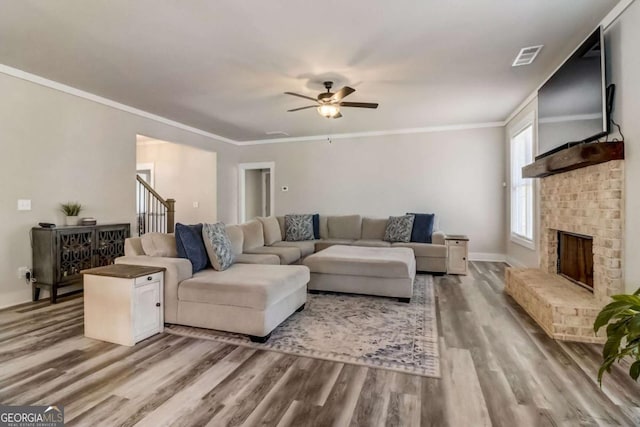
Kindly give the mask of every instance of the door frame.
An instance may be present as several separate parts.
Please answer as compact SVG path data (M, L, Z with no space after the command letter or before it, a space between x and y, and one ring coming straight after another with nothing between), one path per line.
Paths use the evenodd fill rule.
M271 216L275 211L275 162L261 162L239 163L238 168L239 195L238 200L238 224L245 222L246 208L245 200L246 170L256 170L269 169L270 177L270 200Z

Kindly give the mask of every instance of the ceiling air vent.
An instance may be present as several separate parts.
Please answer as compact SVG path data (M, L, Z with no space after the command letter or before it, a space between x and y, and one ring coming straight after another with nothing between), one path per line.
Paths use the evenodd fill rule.
M264 134L271 136L282 136L286 137L290 136L289 134L283 131L268 131Z
M514 67L532 64L533 62L543 47L543 45L534 46L530 47L522 48L514 61L512 65Z

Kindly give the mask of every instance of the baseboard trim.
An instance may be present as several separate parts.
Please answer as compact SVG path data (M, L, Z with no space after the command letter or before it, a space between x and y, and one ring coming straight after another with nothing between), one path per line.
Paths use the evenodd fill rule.
M469 260L472 261L498 262L506 262L506 255L504 254L494 253L472 252L469 255Z
M525 264L510 256L506 256L506 258L505 262L511 266L511 267L520 268L525 268L527 267Z
M27 289L22 289L14 291L1 293L0 309L8 308L29 302L31 302L31 288Z

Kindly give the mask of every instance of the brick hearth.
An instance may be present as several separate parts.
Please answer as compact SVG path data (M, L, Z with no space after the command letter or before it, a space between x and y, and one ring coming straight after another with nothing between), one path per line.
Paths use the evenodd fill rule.
M603 338L595 336L591 327L599 310L610 301L609 295L624 293L622 254L624 227L624 161L617 160L543 178L540 182L541 221L540 226L540 269L509 269L506 279L506 290L536 321L552 338L575 341L594 342L603 342ZM594 294L557 275L557 231L564 231L593 237L594 267Z

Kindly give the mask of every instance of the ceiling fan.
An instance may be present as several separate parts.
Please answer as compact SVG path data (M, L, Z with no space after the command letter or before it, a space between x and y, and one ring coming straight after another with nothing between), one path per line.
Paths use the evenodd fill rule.
M330 81L323 82L327 91L319 94L317 98L313 98L308 96L291 92L285 92L285 94L295 96L317 102L317 104L288 110L288 112L293 112L311 108L316 108L319 114L326 118L332 118L336 119L342 117L340 110L341 107L368 108L374 109L378 107L378 103L348 102L343 102L342 99L356 91L347 85L334 93L330 91L334 83Z

